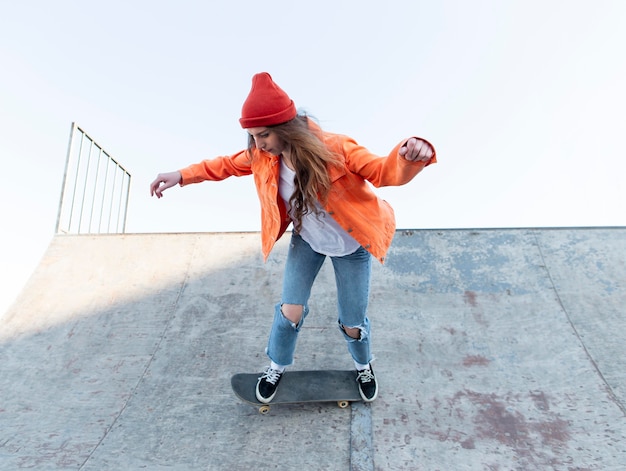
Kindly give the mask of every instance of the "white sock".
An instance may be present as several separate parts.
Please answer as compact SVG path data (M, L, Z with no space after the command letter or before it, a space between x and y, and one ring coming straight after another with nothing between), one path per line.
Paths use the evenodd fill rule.
M366 370L370 370L370 365L368 364L361 364L355 361L354 362L355 366L358 371Z
M285 369L286 368L285 366L276 364L274 361L271 361L270 368L274 370L276 370L282 373Z

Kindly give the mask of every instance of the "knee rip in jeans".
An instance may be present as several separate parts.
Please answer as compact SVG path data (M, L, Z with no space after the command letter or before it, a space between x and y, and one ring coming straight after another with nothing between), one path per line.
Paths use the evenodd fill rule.
M280 312L283 318L288 321L293 328L296 329L301 325L304 314L304 307L300 305L287 305L290 311L286 315L283 309L286 305L284 303L280 308ZM299 307L300 313L294 312L292 311L293 309L298 310L297 307Z
M343 325L345 324L340 324L340 328L344 334L352 339L352 341L364 341L367 335L367 332L364 326L362 325L351 327ZM359 331L359 337L354 337L347 332L346 329L358 329Z

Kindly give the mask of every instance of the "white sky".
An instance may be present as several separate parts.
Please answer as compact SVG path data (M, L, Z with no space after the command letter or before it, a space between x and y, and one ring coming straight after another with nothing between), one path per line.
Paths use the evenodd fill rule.
M625 225L626 53L626 1L618 0L343 1L339 0L293 1L119 1L97 2L26 0L0 3L0 154L4 176L0 189L3 244L0 316L29 277L53 236L71 123L75 121L134 175L127 232L230 231L259 231L258 202L251 177L172 189L159 201L148 196L148 186L158 172L175 170L200 160L241 150L247 140L237 121L254 73L267 70L296 103L318 119L325 129L350 135L375 153L385 154L400 140L413 134L429 139L437 148L439 161L406 186L378 191L395 209L399 228L437 228Z

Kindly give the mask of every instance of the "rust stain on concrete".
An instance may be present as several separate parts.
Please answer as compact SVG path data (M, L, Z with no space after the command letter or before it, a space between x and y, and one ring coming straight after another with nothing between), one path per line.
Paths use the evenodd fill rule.
M463 366L467 367L480 366L488 366L491 361L485 357L481 355L467 355L463 360Z

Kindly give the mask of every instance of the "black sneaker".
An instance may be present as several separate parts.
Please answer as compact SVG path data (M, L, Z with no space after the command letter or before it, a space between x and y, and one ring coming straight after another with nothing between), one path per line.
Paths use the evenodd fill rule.
M377 396L378 392L378 387L376 379L373 370L370 364L370 369L361 370L357 370L357 376L356 380L359 387L359 391L361 396L365 402L371 402L375 400Z
M268 367L265 371L259 378L256 388L256 396L259 401L263 403L269 403L275 396L278 384L283 374L283 372Z

